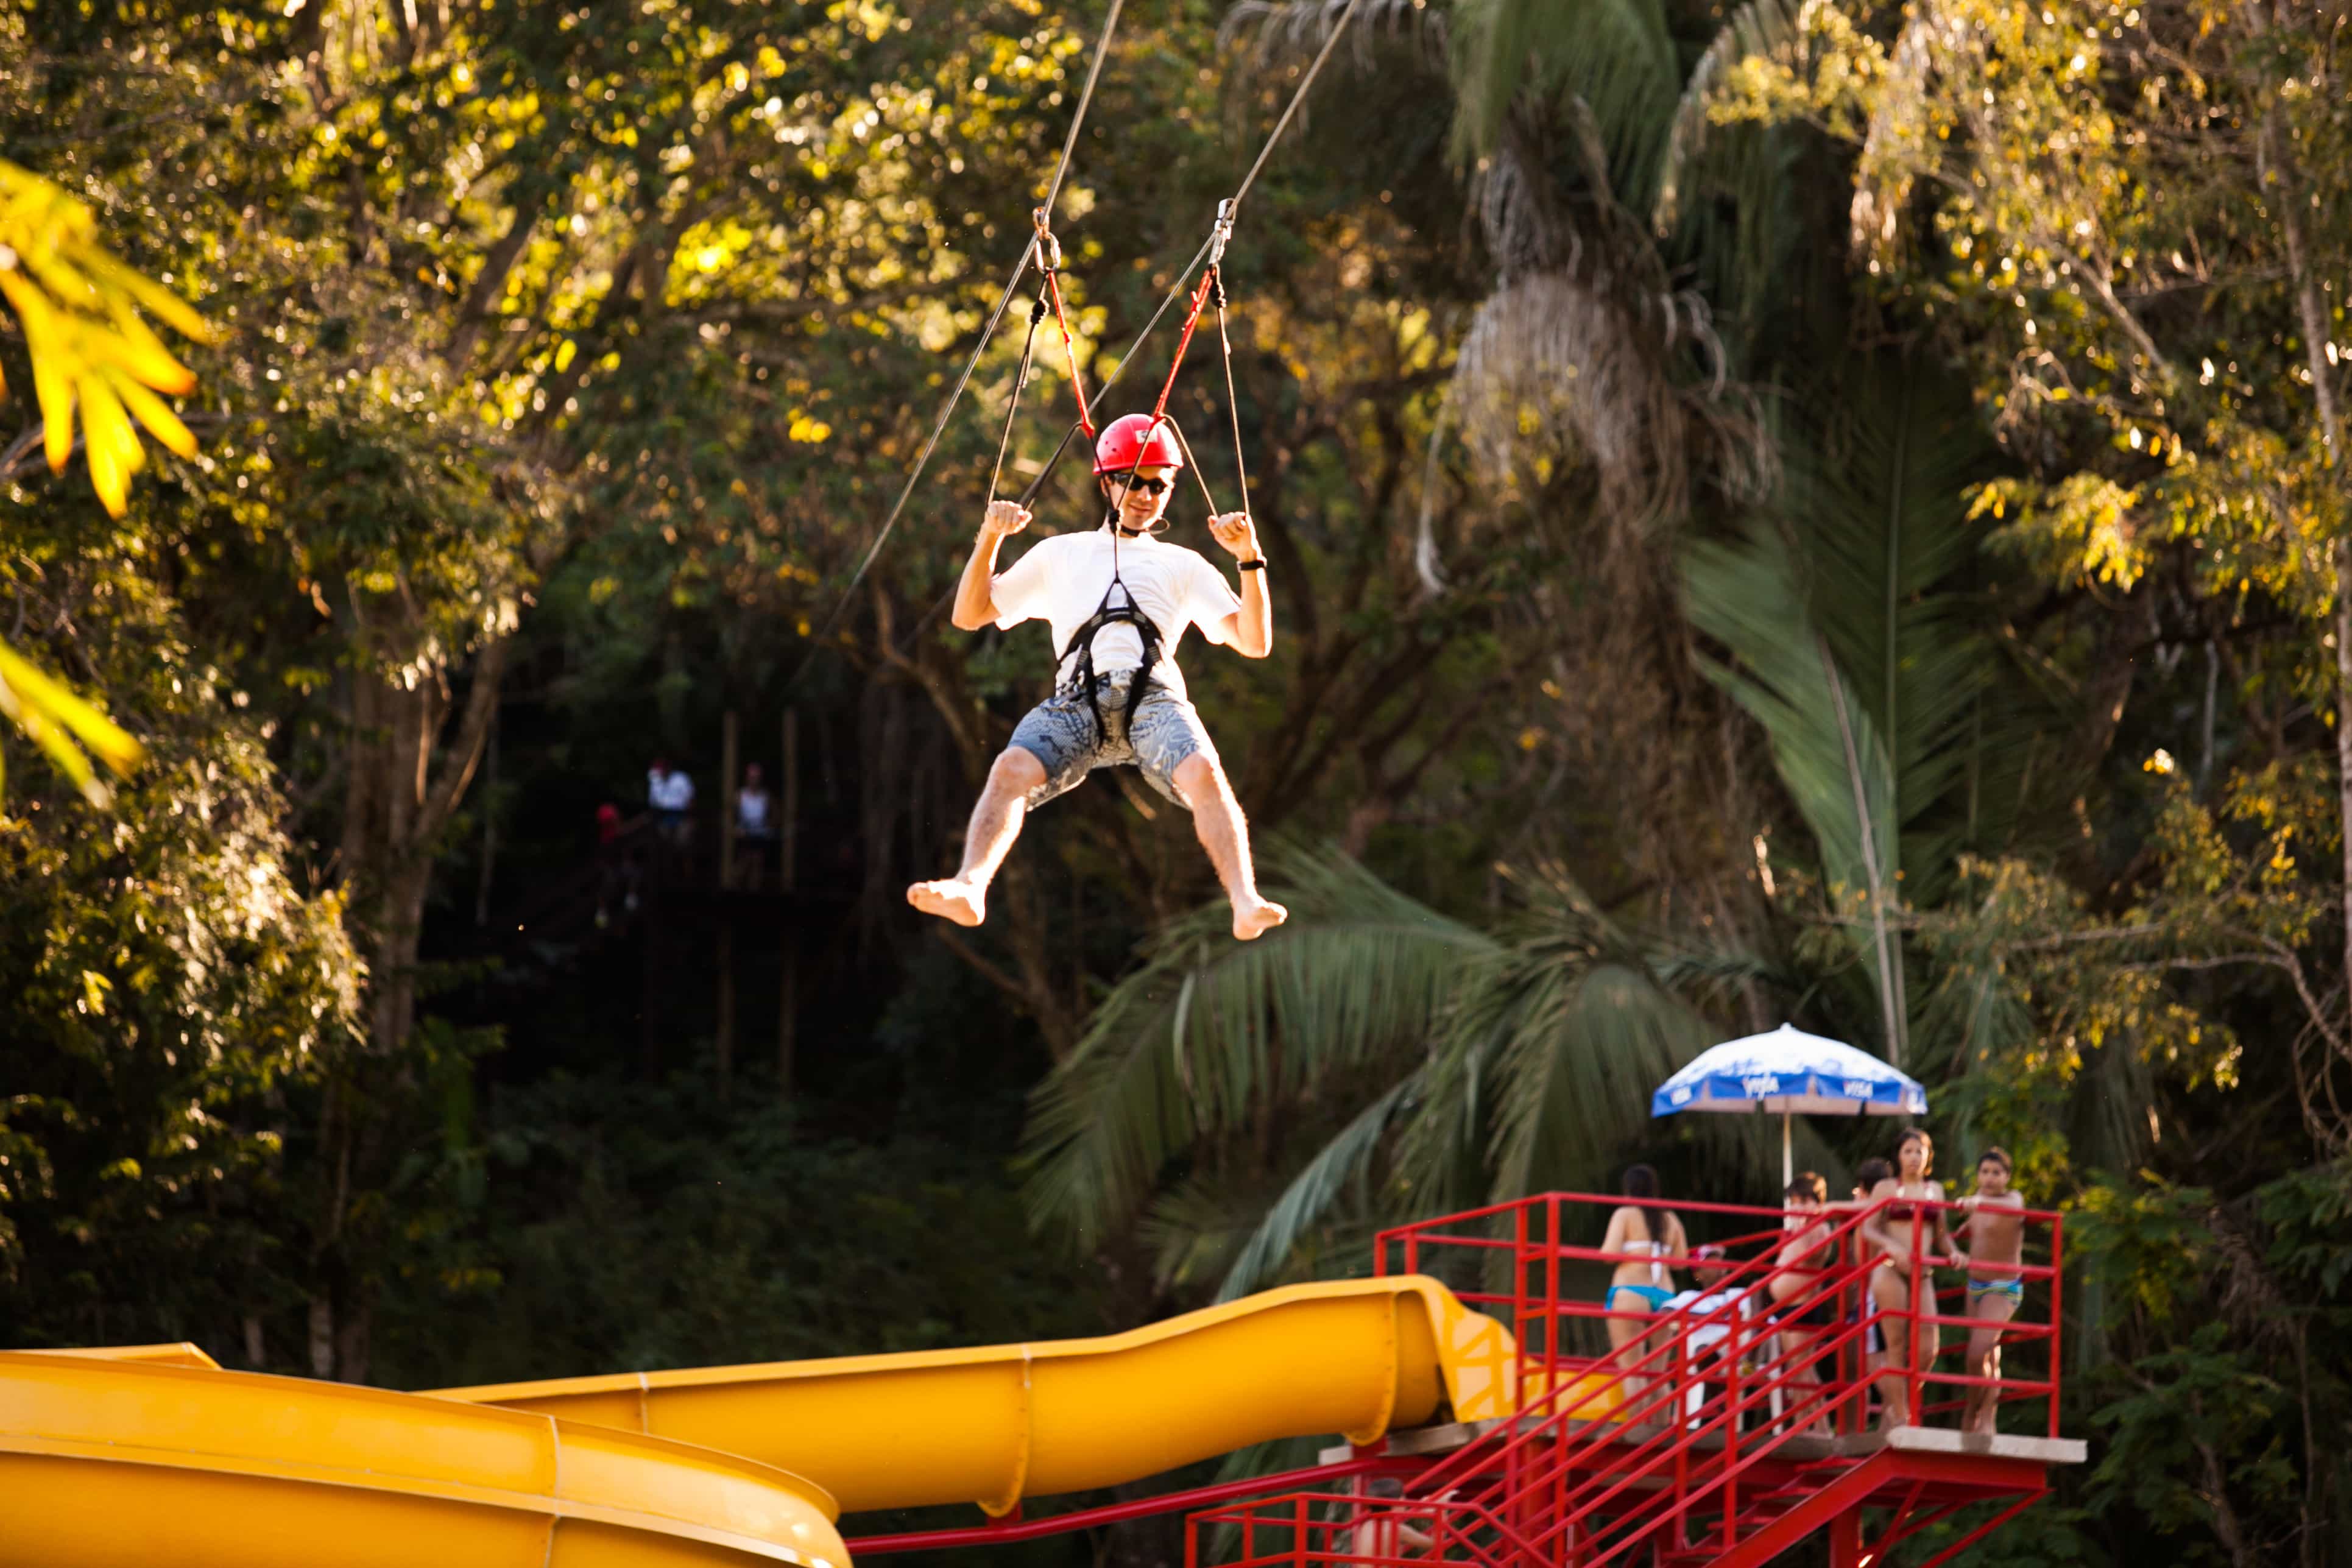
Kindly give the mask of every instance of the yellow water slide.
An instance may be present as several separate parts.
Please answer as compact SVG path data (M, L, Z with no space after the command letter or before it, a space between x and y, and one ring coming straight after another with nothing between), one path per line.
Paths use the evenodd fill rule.
M765 1563L845 1568L839 1511L970 1500L1001 1514L1024 1497L1118 1484L1270 1438L1340 1432L1360 1442L1430 1418L1444 1402L1463 1420L1507 1414L1515 1364L1509 1334L1430 1279L1412 1277L1290 1287L1104 1339L591 1378L416 1394L221 1370L192 1345L79 1352L0 1352L0 1567L87 1568L308 1568L429 1563L434 1568L658 1568Z
M1391 1428L1427 1422L1444 1398L1460 1420L1509 1413L1514 1351L1508 1331L1423 1276L1292 1285L1109 1337L982 1348L605 1376L438 1391L446 1397L562 1416L703 1445L814 1478L849 1511L971 1500L1001 1516L1021 1499L1120 1484L1269 1439L1338 1432L1366 1443Z
M641 1434L358 1386L221 1371L192 1345L100 1353L0 1352L0 1564L63 1568L708 1568L761 1563L845 1568L833 1500L813 1482L749 1460Z

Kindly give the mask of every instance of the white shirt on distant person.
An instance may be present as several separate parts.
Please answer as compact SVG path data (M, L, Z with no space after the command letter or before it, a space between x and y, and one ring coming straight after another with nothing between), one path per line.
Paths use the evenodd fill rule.
M690 778L682 771L673 770L648 772L648 802L656 810L684 811L692 808L696 791Z
M1147 536L1117 540L1118 577L1160 633L1160 656L1152 676L1181 700L1186 689L1174 656L1186 629L1197 626L1211 643L1224 643L1224 624L1242 604L1223 574L1198 552ZM1101 607L1113 576L1113 530L1107 524L1089 532L1063 534L1042 539L992 584L991 595L998 612L995 625L1005 629L1033 617L1048 620L1058 656L1077 629ZM1134 626L1118 623L1103 629L1094 640L1094 666L1097 674L1139 667L1142 643ZM1076 650L1057 669L1057 683L1072 677Z

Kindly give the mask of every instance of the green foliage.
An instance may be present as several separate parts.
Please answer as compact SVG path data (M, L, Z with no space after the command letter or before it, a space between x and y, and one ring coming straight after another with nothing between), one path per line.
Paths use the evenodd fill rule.
M1013 359L995 343L934 476L819 663L809 647L1024 233L1094 17L1003 3L772 9L697 0L584 16L555 4L73 6L0 5L0 148L76 204L75 231L203 308L201 456L163 455L115 516L41 474L45 421L15 438L0 536L0 705L118 724L153 757L101 818L80 750L19 748L0 845L0 1342L195 1336L233 1362L414 1384L1081 1333L1280 1277L1354 1269L1379 1223L1658 1160L1707 1195L1759 1195L1771 1162L1743 1121L1648 1122L1647 1090L1700 1044L1789 1016L1896 1049L1930 1085L1939 1138L2008 1143L2031 1201L2071 1207L2070 1430L2095 1438L2097 1464L1986 1561L2321 1560L2347 1494L2345 839L2334 728L2345 705L2344 304L2352 136L2330 11L1940 1L1909 7L1482 1L1376 11L1257 188L1228 262L1241 434L1278 602L1275 658L1186 663L1295 919L1236 948L1182 816L1102 780L1034 821L982 931L917 937L897 889L950 853L971 785L1045 677L1042 648L924 619L963 558ZM840 901L802 933L802 1096L786 1114L758 1080L777 944L748 939L731 1081L713 1074L709 941L681 921L672 947L555 918L597 804L633 802L649 749L688 758L709 800L722 713L770 766L785 692L797 708L803 885ZM1265 68L1220 54L1206 12L1129 16L1060 213L1083 364L1098 384L1287 94L1281 70L1333 11L1239 6ZM1196 435L1227 417L1200 345L1174 404ZM1061 407L1015 426L1012 469L1026 476L1060 432ZM1005 1169L1006 1120L1041 1072L1026 1165ZM1807 1163L1846 1164L1878 1128L1817 1130ZM1076 527L1091 503L1067 463L1041 511ZM1084 1267L1022 1233L1020 1200Z
M1771 736L1775 767L1818 846L1826 898L1877 988L1884 1049L1897 1063L1906 1060L1912 1013L1899 924L1906 902L1933 900L1949 878L1955 847L1979 833L1998 842L2008 829L1997 792L1980 789L1980 762L1994 747L1981 727L1997 671L1979 598L1967 590L1977 539L1959 496L1985 448L1962 410L1895 363L1841 380L1860 395L1828 427L1788 438L1783 488L1770 510L1753 515L1738 542L1701 542L1685 552L1684 574L1692 624L1724 646L1735 662L1701 665Z
M2326 1503L2338 1466L2307 1445L2332 1441L2352 1416L2352 1388L2340 1373L2351 1327L2341 1260L2352 1212L2352 1179L2340 1165L2305 1168L2268 1182L2242 1199L2225 1203L2206 1191L2158 1184L2136 1193L2101 1185L2087 1192L2076 1240L2085 1274L2106 1303L2099 1327L2118 1353L2092 1374L2092 1421L2105 1439L2085 1496L2095 1512L2128 1512L2180 1543L2184 1561L2243 1561L2273 1555Z
M1117 1233L1182 1157L1196 1173L1151 1208L1163 1275L1181 1283L1222 1271L1221 1298L1238 1297L1309 1258L1349 1259L1361 1224L1495 1202L1549 1188L1605 1186L1612 1163L1645 1127L1649 1089L1706 1044L1709 1026L1675 987L1738 973L1738 964L1696 965L1622 932L1557 869L1523 886L1517 914L1491 933L1465 926L1417 903L1344 857L1296 845L1274 847L1268 884L1293 912L1291 924L1243 949L1213 929L1223 906L1211 906L1167 928L1146 963L1106 998L1091 1033L1040 1089L1030 1133L1030 1209L1038 1222L1083 1243ZM1275 1116L1295 1133L1278 1148L1266 1134Z
M561 1075L491 1097L473 1131L485 1177L461 1250L423 1248L390 1286L381 1332L384 1375L396 1384L454 1384L994 1343L1097 1331L1100 1321L1083 1284L1028 1242L1009 1174L982 1153L917 1136L866 1145L832 1136L770 1099L722 1112L709 1080L684 1078L656 1088Z
M267 757L211 677L165 658L142 679L126 667L110 683L121 701L137 694L152 760L104 816L69 794L18 787L0 824L0 1068L11 1092L0 1109L0 1319L12 1343L183 1338L281 1289L288 1261L277 1252L294 1220L285 1182L286 1103L356 1043L358 967L341 931L338 901L300 889Z

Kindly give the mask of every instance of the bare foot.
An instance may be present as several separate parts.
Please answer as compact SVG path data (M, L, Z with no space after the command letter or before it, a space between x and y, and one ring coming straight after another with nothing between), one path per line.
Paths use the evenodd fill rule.
M919 910L966 927L978 927L985 917L985 889L952 879L916 883L908 888L908 901Z
M1237 941L1253 941L1268 930L1287 921L1287 910L1284 906L1259 899L1253 899L1245 902L1237 900L1234 905L1233 933Z

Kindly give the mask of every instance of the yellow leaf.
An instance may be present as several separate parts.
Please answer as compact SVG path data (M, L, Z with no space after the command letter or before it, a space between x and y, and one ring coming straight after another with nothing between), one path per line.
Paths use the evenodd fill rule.
M85 376L77 385L82 402L86 449L93 488L110 516L121 516L126 507L129 479L143 458L138 438L121 403L100 375Z
M50 357L36 357L35 376L37 396L45 420L45 456L53 473L62 474L72 451L75 397L72 383Z
M149 390L112 366L105 366L101 371L131 413L169 448L184 458L193 458L198 449L194 437L169 406Z
M177 395L194 389L195 375L170 353L157 336L126 309L114 312L116 333L92 332L103 358L121 367L139 381L158 391Z
M60 722L117 773L127 775L144 757L142 745L89 703L5 646L0 644L0 681L17 694L20 703L32 706Z
M215 341L213 331L205 320L174 293L110 258L100 256L90 262L91 270L103 280L120 289L188 338L207 344Z

